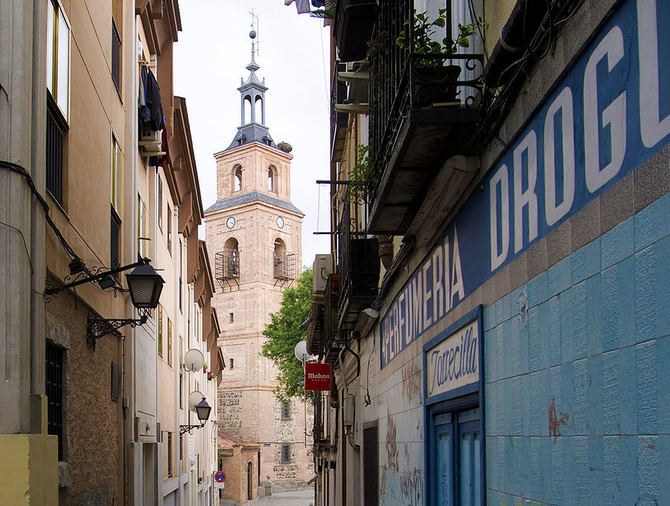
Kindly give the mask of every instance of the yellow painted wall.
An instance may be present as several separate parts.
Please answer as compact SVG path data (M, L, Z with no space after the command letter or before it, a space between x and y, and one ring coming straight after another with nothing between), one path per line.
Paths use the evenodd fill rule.
M0 434L0 454L2 458L0 465L0 504L17 506L22 505L58 505L58 445L56 436L37 434Z

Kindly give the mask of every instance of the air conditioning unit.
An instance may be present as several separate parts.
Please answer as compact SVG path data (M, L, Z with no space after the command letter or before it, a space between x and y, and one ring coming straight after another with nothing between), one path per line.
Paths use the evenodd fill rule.
M332 265L332 254L316 254L313 265L313 292L324 292L326 287L326 282L329 274L333 274Z
M161 156L167 154L162 149L162 140L163 130L155 131L151 131L142 127L140 135L139 145L142 150L142 156Z

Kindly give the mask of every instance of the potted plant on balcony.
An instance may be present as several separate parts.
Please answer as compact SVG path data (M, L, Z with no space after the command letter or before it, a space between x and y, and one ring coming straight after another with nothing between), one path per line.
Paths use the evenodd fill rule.
M374 161L372 155L372 145L358 145L357 150L357 159L356 163L352 168L349 175L349 181L347 189L349 197L353 198L360 202L366 202L373 190L377 182L377 178L374 169Z
M440 8L437 17L431 20L426 11L418 13L414 10L412 33L409 31L411 20L405 20L403 24L405 28L401 30L395 41L398 47L403 48L412 47L415 58L415 75L418 87L417 96L421 105L429 105L434 102L456 102L458 93L457 83L461 70L461 66L453 64L444 64L449 57L456 54L460 49L470 47L470 38L475 34L478 27L482 26L481 17L468 24L458 23L458 31L453 38L445 37L440 41L436 35L437 29L444 29L449 21L446 8Z

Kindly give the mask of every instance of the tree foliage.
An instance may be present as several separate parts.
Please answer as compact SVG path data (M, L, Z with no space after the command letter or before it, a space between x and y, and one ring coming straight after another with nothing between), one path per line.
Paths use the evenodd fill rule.
M296 359L294 352L295 345L300 341L306 339L307 331L299 326L309 317L312 282L312 269L306 269L301 275L296 286L284 289L280 311L271 315L271 323L267 325L263 333L267 338L261 349L261 355L272 360L278 368L278 377L279 385L275 392L279 400L286 400L293 397L305 397L305 392L302 385L298 384L304 380L303 368L300 361Z

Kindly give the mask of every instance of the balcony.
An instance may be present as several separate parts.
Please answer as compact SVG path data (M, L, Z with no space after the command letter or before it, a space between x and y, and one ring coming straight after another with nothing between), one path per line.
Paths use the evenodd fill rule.
M370 103L372 111L370 123L370 136L378 184L370 200L371 210L368 226L369 233L403 235L409 227L442 163L450 156L471 154L477 150L476 126L479 119L478 107L482 94L483 55L474 52L462 53L463 48L436 54L421 53L416 28L412 1L402 0L398 2L381 2L372 40L370 58L371 70ZM440 41L445 34L447 40L453 40L451 17L447 9L444 33L439 34ZM469 51L475 51L479 45L474 33ZM405 36L407 41L404 48L395 43L399 36Z
M275 251L273 255L273 276L275 279L275 284L292 280L296 278L296 255L293 253L288 253L284 251Z
M334 27L336 43L339 59L343 61L357 61L365 59L368 49L368 42L371 36L376 16L377 6L377 0L337 0Z
M239 288L240 268L240 259L238 250L232 249L224 249L224 250L215 254L215 277L219 284L223 292L230 291L235 287Z
M340 294L338 308L339 317L338 322L338 329L346 331L353 330L358 319L360 312L371 305L375 301L378 291L380 267L380 261L378 251L378 242L376 238L367 238L365 234L352 229L352 222L350 218L350 201L345 201L341 219L338 228L338 272L340 280Z

